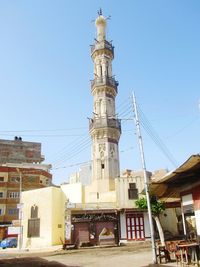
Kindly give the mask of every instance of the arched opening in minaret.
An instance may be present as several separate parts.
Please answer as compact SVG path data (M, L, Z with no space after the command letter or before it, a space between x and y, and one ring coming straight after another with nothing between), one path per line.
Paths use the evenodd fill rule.
M105 175L105 163L103 159L101 162L101 179L104 179Z
M102 77L102 65L100 65L100 77Z
M109 65L107 61L106 64L106 77L109 77Z

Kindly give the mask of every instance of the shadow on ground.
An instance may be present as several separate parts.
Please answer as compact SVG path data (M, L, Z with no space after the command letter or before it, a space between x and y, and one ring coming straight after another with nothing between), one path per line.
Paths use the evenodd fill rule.
M24 258L20 258L4 259L0 260L0 267L44 267L48 266L53 267L81 267L79 266L71 266L62 264L55 261L50 261L37 257L26 257Z

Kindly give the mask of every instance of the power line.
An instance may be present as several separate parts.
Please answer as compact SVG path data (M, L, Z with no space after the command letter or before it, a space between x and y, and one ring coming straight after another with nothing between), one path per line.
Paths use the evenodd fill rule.
M147 119L145 115L141 109L139 105L138 104L138 109L140 117L141 125L142 125L144 129L148 134L154 142L168 159L172 164L175 167L177 167L177 163L172 154L168 149L164 143L153 128L149 121Z
M66 128L62 129L64 128L60 129L47 129L49 130L44 129L40 130L42 129L38 130L6 130L0 131L0 133L14 133L29 132L48 132L63 131L67 131L78 130L85 129L88 127L79 127L75 128Z
M53 163L54 165L58 166L62 163L76 156L81 152L87 148L91 145L91 140L87 140L89 141L86 140L86 141L82 143L81 145L77 146L76 146L71 150L64 155L60 159Z
M24 135L23 133L22 137L68 137L79 136L83 136L83 134L64 134L50 135ZM10 134L3 134L3 136L9 136L13 137L13 133L12 135Z
M55 168L52 168L52 170L63 169L64 168L68 168L76 166L79 166L87 163L91 163L91 161L85 161L83 162L82 162L71 164L68 165Z
M76 138L76 139L65 146L57 152L53 154L52 155L54 159L55 157L55 160L54 161L67 152L65 151L70 151L68 150L73 149L74 146L77 146L82 145L80 144L86 140L88 140L88 133L85 133L83 134L84 138L79 138L81 137Z

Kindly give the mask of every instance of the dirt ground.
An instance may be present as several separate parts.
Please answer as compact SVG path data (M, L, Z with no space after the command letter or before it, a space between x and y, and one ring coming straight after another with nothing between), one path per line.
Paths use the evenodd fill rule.
M159 265L151 265L152 261L152 252L150 248L146 247L125 246L123 247L118 247L96 248L87 248L75 250L69 250L61 251L48 255L40 253L38 256L34 255L34 257L31 253L25 254L19 254L13 255L8 259L0 259L0 267L44 267L48 266L55 267L112 267L127 267L164 266L166 267L171 266L177 266L175 262Z
M23 258L18 258L6 259L0 260L0 266L3 267L44 267L48 266L55 267L65 267L67 266L60 263L54 261L50 261L37 257L21 257ZM73 266L69 266L67 267L71 267Z

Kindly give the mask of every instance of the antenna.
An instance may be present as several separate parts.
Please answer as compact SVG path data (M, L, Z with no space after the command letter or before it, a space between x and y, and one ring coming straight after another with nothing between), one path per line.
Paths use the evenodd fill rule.
M99 16L102 16L102 9L100 7L98 12L97 12Z

